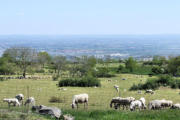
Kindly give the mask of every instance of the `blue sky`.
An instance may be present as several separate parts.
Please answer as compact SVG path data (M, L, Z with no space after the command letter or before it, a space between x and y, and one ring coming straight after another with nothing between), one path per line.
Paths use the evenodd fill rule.
M57 34L61 35L68 34L180 34L180 0L0 0L0 35L9 34Z

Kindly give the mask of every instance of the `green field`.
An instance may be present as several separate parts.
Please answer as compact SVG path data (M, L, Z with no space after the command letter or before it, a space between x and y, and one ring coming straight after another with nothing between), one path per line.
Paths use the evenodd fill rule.
M49 75L36 74L36 76L40 76L47 77L47 79L39 79L35 80L31 79L12 79L5 81L0 82L0 109L4 109L7 108L7 103L3 103L2 100L4 98L12 98L17 94L21 93L25 95L25 100L28 96L33 96L36 100L36 104L38 105L55 106L61 108L65 113L69 113L75 116L77 120L86 120L84 119L91 120L99 119L106 120L115 120L120 118L125 120L130 119L136 116L138 120L148 120L146 119L158 120L163 119L161 120L169 119L169 116L165 116L161 117L160 116L167 113L174 119L180 119L180 112L178 111L171 111L166 110L158 111L150 111L152 112L146 111L141 112L119 111L115 111L109 107L110 102L113 97L119 96L119 95L113 87L115 85L119 85L120 89L120 96L125 97L131 96L137 99L141 97L146 97L146 105L150 100L159 99L164 99L171 100L175 103L180 102L179 89L173 89L165 87L162 87L154 92L156 93L152 95L148 94L142 94L138 94L137 91L129 91L129 89L134 83L137 84L141 82L145 82L149 76L143 76L128 74L117 74L116 77L111 78L101 78L101 82L102 86L98 88L90 87L83 88L79 87L63 87L68 89L65 91L60 90L56 85L59 81L53 81L49 78ZM80 94L81 93L85 93L89 94L89 103L88 110L84 111L83 109L83 105L80 105L80 110L71 110L72 96L76 94ZM52 96L59 97L62 101L62 103L50 103L49 100ZM24 108L17 108L19 112L24 112ZM108 79L112 79L112 82L108 82ZM126 80L122 80L122 78L126 78ZM29 88L29 94L28 91L28 86ZM97 112L99 114L94 114ZM47 119L46 117L42 119ZM179 116L178 118L175 116ZM99 117L102 116L102 118Z

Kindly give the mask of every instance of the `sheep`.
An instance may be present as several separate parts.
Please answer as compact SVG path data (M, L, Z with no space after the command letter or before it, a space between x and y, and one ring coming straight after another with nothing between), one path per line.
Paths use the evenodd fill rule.
M120 109L120 106L123 106L123 111L125 106L127 110L128 106L130 106L130 103L133 101L135 101L135 98L131 97L123 98L119 97L115 97L117 98L113 98L111 101L110 106L111 108L113 103L114 104L114 108L117 109L119 107Z
M161 104L162 108L169 107L170 107L174 104L173 103L172 101L163 99L164 100L160 100L161 102Z
M17 98L7 98L3 99L3 102L7 102L9 107L10 107L10 104L14 104L12 105L17 106L15 105L20 106L20 103Z
M133 111L137 108L135 107L138 107L140 111L143 107L143 105L141 101L139 100L134 100L136 101L132 101L130 105L130 110Z
M148 105L148 107L150 110L161 109L162 107L162 103L161 105L162 101L160 100L152 100L154 101L150 101Z
M148 90L147 91L146 89L145 94L147 93L154 94L154 91L150 89Z
M180 109L180 103L176 103L178 104L173 104L171 107L171 109Z
M131 112L132 111L136 109L137 106L139 108L139 110L144 109L146 109L145 100L145 98L141 97L140 100L136 100L131 102L130 107Z
M19 94L15 96L16 100L17 98L20 103L22 102L23 105L24 95L23 94Z
M78 103L84 103L84 110L85 108L85 104L88 108L88 94L84 93L85 94L74 95L73 98L72 102L72 106L73 110L77 105L77 110L78 108Z
M110 103L110 107L112 108L113 103L114 105L115 109L117 109L115 106L117 106L118 102L119 104L120 102L121 97L116 97L112 98L112 99Z
M140 99L141 103L142 101L143 109L146 109L146 103L145 105L146 102L144 97L141 97Z
M114 85L114 87L119 94L119 86L118 85Z
M34 97L31 97L27 99L24 105L25 106L28 104L30 104L34 106L35 105L35 101Z

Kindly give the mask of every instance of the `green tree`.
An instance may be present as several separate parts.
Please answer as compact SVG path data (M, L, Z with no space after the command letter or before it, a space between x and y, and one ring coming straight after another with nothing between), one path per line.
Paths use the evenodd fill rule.
M29 67L30 68L33 64L34 64L37 59L37 52L33 49L26 47L13 47L15 48L10 48L6 50L5 49L4 56L9 56L14 63L16 63L17 66L22 70L22 74L25 79L26 75L27 72Z
M51 60L51 56L46 52L39 52L38 55L38 63L40 63L44 69L44 65L50 62Z
M53 59L53 67L55 70L55 72L57 72L58 77L62 71L66 69L67 62L66 57L62 56L55 56Z
M175 76L175 74L176 76L178 71L179 73L180 61L180 56L176 57L171 57L169 60L168 67L167 68L169 73Z
M126 69L130 70L130 72L133 72L135 70L137 62L135 62L137 61L132 58L134 57L129 57L127 61L126 59L125 65Z

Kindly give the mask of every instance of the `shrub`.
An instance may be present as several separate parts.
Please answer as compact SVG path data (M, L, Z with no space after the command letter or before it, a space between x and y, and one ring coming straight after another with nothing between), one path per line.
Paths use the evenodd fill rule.
M102 68L98 68L98 69L94 74L94 76L99 77L105 77L110 78L111 77L115 77L115 75L110 73L110 70L109 69L105 67L100 67Z
M101 86L99 85L101 85L99 80L97 78L90 76L85 76L87 77L79 78L70 78L64 79L59 81L59 87L67 86L71 86L84 87Z
M64 101L62 99L58 97L52 96L49 101L49 102L54 103L62 103Z
M176 88L174 87L179 87L175 85L171 76L167 75L162 75L160 76L159 77L159 78L152 79L148 79L146 83L142 84L135 85L135 84L129 89L132 90L141 90L152 89L156 89L163 85L164 86L170 86Z

